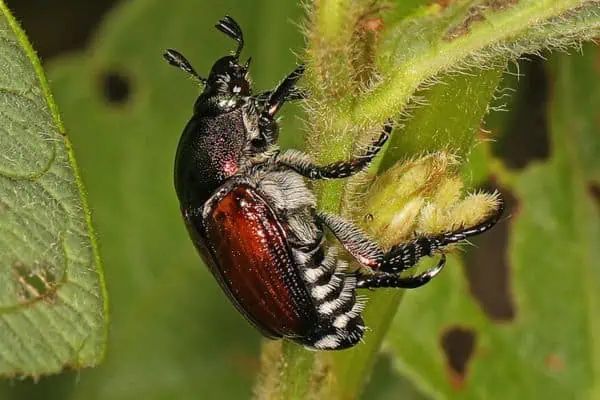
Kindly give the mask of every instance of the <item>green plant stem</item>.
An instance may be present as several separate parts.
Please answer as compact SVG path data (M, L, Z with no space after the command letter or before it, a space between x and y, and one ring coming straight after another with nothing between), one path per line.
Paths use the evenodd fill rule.
M337 379L330 389L337 399L355 399L361 392L375 363L377 356L385 335L388 330L400 303L404 292L392 289L370 294L368 303L363 315L369 330L365 336L365 340L359 348L334 354L332 362L332 370Z
M326 42L336 42L345 38L343 33L345 17L344 13L347 8L347 0L321 0L316 8L315 17L316 24L315 28L321 35L320 39Z
M315 358L315 352L310 352L297 344L287 341L283 342L283 350L282 355L285 361L283 368L282 380L285 384L281 395L281 399L299 400L308 398L310 386L313 376L313 370Z

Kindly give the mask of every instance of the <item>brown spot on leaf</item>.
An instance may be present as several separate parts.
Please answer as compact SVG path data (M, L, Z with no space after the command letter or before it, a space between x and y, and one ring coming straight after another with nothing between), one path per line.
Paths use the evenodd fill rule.
M464 20L459 24L448 31L446 33L443 38L444 40L449 41L453 40L470 32L470 27L475 23L484 19L483 14L479 11L473 7L467 14Z
M131 79L121 72L114 70L105 71L101 76L101 87L103 98L110 104L114 106L122 106L127 103L131 96Z
M512 295L509 264L506 252L510 228L509 218L517 207L517 201L511 193L505 190L499 190L505 204L505 214L494 228L482 235L472 238L473 247L469 249L465 258L466 264L466 273L471 293L489 318L496 322L509 322L515 318L515 308ZM493 186L485 189L491 191L499 188Z
M445 9L446 8L452 4L456 0L436 0L438 1L434 2L440 6Z
M18 294L20 302L28 302L42 299L53 300L53 295L58 285L55 274L52 272L53 268L45 262L37 262L30 266L18 260L13 262L13 268L15 275L15 279L18 286Z
M564 362L561 357L555 354L551 354L546 358L545 363L549 370L553 372L558 372L563 371L565 367Z
M5 212L9 210L9 205L0 198L0 213L1 213Z
M457 390L463 388L468 372L468 367L474 353L476 345L476 333L471 329L458 326L453 326L446 330L442 335L440 340L443 351L446 358L446 362L450 376L450 382L452 387Z
M509 114L501 129L502 133L493 146L493 152L503 160L507 167L514 170L523 169L533 161L548 159L550 152L550 140L547 115L547 104L549 89L546 69L543 59L534 56L531 61L523 60L519 62L520 77L518 90Z
M308 393L313 394L315 399L325 399L331 397L330 391L331 383L335 376L332 372L332 361L330 355L325 354L314 359L313 370L309 378L309 388Z
M446 32L443 39L449 41L469 33L471 27L476 23L485 20L485 12L494 11L500 11L515 5L520 1L518 0L487 0L479 4L471 7L466 13L465 17L462 22ZM438 1L438 3L444 7L446 7L453 1Z
M495 11L506 9L511 7L515 5L520 1L518 0L487 0L484 2L484 6L488 7Z
M588 192L592 198L592 199L597 206L599 211L600 211L600 184L599 184L595 182L589 182L587 188L588 188Z
M365 31L374 32L380 32L383 28L383 19L380 17L373 17L369 18L366 18L359 20L358 29Z
M354 41L357 45L352 48L354 54L352 58L354 65L356 81L363 85L368 83L374 76L376 69L374 64L375 56L375 51L378 45L380 37L380 33L385 25L380 13L385 10L391 8L390 4L378 5L374 2L357 18L354 33Z

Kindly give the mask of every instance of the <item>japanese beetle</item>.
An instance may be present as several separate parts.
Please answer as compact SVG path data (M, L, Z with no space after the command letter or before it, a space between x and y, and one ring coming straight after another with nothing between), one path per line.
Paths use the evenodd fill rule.
M379 136L364 153L353 159L322 166L314 164L308 155L297 151L282 151L277 147L278 127L275 117L286 100L302 99L302 93L294 87L305 69L301 64L274 90L253 95L248 75L250 59L241 65L239 58L244 45L242 30L232 18L228 16L218 22L216 28L238 42L235 52L216 60L207 78L201 77L183 55L174 50L167 50L164 56L168 62L192 75L205 86L195 103L193 114L181 136L175 162L175 187L187 229L203 260L238 311L268 338L288 338L312 349L337 350L353 346L362 338L365 328L361 314L364 305L356 296L357 288L414 288L424 285L440 272L446 262L442 248L488 230L497 222L503 207L479 224L435 236L420 236L409 242L398 245L385 252L352 224L335 215L318 211L315 197L305 180L346 178L364 169L383 146L392 130L392 124L387 122ZM348 253L373 272L349 271L346 262L339 258L335 247L325 245L324 229L333 233ZM421 257L441 255L437 266L417 276L403 277L399 273L414 266Z

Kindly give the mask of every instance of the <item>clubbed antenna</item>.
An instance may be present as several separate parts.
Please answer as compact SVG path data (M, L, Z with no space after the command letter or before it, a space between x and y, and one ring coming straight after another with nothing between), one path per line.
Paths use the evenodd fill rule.
M238 59L244 46L244 42L243 35L241 28L235 20L229 16L226 16L218 22L215 26L217 29L238 42L238 46L235 53L235 58Z
M196 71L191 64L182 54L175 50L171 49L167 49L163 56L167 61L171 65L177 67L182 70L186 72L194 77L202 83L205 84L207 83L207 79L200 76Z

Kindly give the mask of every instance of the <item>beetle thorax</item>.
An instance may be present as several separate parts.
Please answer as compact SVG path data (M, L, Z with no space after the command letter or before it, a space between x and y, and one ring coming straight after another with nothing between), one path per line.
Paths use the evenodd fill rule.
M243 110L239 108L231 112L212 116L194 115L186 127L179 143L175 164L175 183L180 201L188 201L193 198L197 200L208 198L225 180L233 175L239 170L244 154L244 150L247 140L247 134L243 117Z

